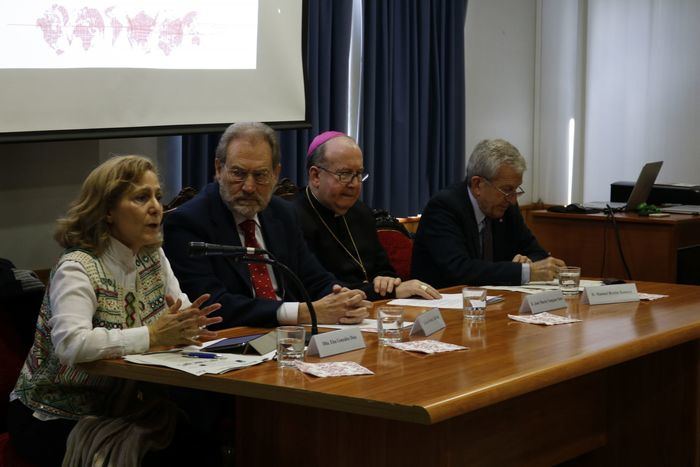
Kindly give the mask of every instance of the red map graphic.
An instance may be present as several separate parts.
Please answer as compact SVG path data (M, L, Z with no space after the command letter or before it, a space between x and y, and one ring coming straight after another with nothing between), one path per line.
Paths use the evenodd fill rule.
M55 4L36 19L36 26L42 32L44 42L58 55L63 54L76 41L84 51L88 51L95 45L95 41L104 37L107 31L111 31L111 44L116 45L122 33L126 28L126 37L130 46L149 54L153 50L160 50L162 54L167 56L183 44L200 45L200 41L196 23L197 12L191 11L182 16L174 18L159 14L152 16L142 10L133 15L125 14L115 14L115 6L105 8L103 12L91 7L84 7L72 13L64 6Z
M84 7L79 12L73 28L73 36L81 40L82 44L84 50L89 50L93 39L97 33L104 34L105 27L103 19L99 11L95 9Z
M58 43L64 36L64 28L68 25L69 19L68 11L63 6L53 5L52 9L45 12L43 16L37 19L36 23L43 33L43 37L45 41L58 55L64 53L63 46Z

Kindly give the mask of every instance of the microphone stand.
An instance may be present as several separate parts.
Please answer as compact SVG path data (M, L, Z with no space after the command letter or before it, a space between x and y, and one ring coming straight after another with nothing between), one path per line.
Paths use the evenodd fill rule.
M234 262L255 263L263 263L272 265L273 267L278 267L289 276L301 292L303 300L307 306L311 320L311 333L306 336L306 345L312 336L318 334L318 330L317 317L314 308L307 291L300 279L289 267L282 263L271 257L270 258L251 256L244 254L235 254L236 253L228 255L233 257Z

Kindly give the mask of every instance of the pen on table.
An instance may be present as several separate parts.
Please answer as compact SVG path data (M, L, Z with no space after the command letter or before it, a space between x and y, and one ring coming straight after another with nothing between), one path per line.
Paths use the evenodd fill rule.
M186 357L197 358L202 358L213 359L218 358L221 356L215 353L201 352L192 351L194 352L182 352L182 355Z

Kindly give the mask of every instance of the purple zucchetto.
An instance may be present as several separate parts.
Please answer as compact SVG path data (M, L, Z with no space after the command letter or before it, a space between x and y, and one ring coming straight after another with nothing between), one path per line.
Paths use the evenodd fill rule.
M336 131L328 131L321 133L314 138L309 146L307 153L307 157L311 156L318 147L330 140L337 137L344 136L348 136L343 133Z

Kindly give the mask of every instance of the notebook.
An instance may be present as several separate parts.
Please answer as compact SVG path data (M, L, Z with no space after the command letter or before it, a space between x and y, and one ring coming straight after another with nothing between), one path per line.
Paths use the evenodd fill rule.
M663 161L646 163L642 169L638 178L626 203L614 202L590 202L582 204L586 208L601 209L605 209L608 204L613 210L622 211L634 211L639 204L646 202L655 181L660 171Z

